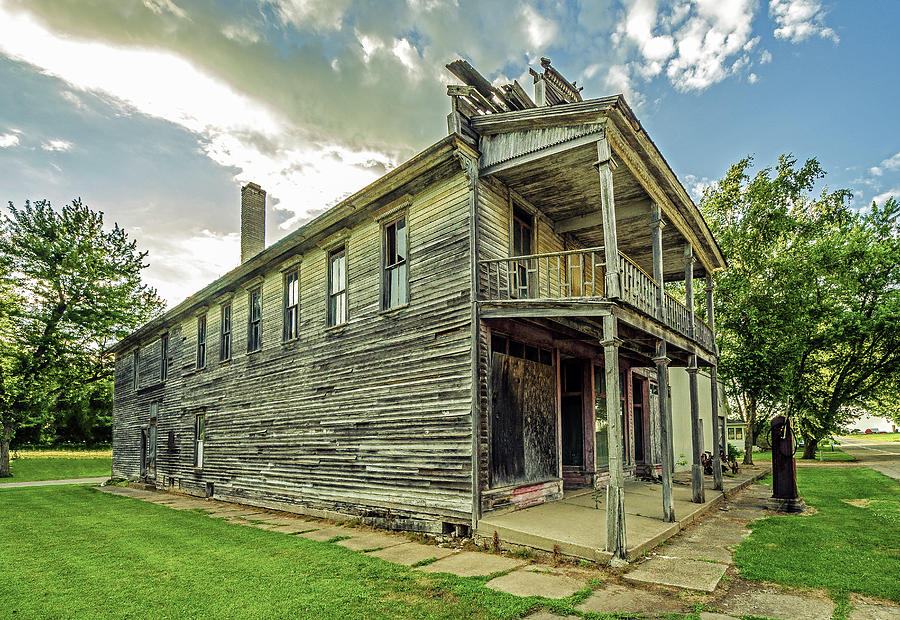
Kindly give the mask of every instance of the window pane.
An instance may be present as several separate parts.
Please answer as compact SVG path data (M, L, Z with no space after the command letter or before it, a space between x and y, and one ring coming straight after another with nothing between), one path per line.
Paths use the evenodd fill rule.
M397 263L397 223L385 226L385 255L386 265L389 266Z
M397 229L396 234L397 240L396 238L397 256L398 261L406 261L407 251L407 243L406 234L405 217L397 222L396 227Z

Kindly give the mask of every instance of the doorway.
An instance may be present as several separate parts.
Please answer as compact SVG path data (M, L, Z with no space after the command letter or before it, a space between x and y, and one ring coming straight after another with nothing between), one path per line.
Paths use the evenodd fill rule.
M646 461L646 450L647 452L645 425L645 415L646 409L645 390L646 380L636 375L632 377L632 422L634 449L633 455L635 464L644 464Z

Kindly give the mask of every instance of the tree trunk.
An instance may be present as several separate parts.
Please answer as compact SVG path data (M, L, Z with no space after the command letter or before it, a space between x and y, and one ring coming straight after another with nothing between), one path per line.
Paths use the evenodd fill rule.
M12 428L9 426L4 426L0 438L0 478L11 477L10 462L9 441L12 434Z
M755 395L751 394L749 400L747 411L746 427L745 432L744 454L743 465L753 465L752 453L755 440L755 429L757 409L757 403Z
M805 444L802 459L815 459L816 457L818 445L818 440L810 438L805 438Z

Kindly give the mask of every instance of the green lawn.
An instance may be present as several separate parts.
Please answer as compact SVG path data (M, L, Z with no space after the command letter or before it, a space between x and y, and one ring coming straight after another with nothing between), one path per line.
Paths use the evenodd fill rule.
M871 441L886 442L900 442L900 432L896 433L879 433L865 434L863 433L847 436L847 438L854 439L862 439Z
M868 468L805 468L798 471L798 486L806 504L817 510L818 514L766 518L751 524L752 533L735 552L734 559L743 577L753 580L775 582L789 586L828 589L839 601L850 591L900 601L900 486L896 481ZM852 506L847 500L863 500Z
M856 458L836 447L833 452L829 446L819 450L816 460L821 460L827 462L851 462L856 461ZM753 455L754 462L758 461L763 462L771 462L772 457L770 449L759 452L754 452ZM803 452L799 448L795 457L798 463L807 462L800 458ZM737 461L742 464L742 457Z
M108 452L86 452L82 453L66 452L24 452L10 463L12 478L0 478L0 485L4 482L18 482L74 478L110 476L111 468L111 457Z
M334 545L235 524L198 514L104 493L83 485L0 489L0 574L4 575L0 596L0 610L11 617L242 617L365 618L515 618L543 605L566 613L587 596L588 589L560 602L518 597L484 588L485 579L429 575Z

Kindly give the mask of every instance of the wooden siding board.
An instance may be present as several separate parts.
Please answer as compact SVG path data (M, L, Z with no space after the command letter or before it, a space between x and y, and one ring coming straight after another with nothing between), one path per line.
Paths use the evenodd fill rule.
M132 390L130 350L117 356L114 407L114 470L117 475L139 476L140 426L148 422L150 401L160 400L156 485L168 483L191 493L205 493L207 481L213 483L216 496L263 504L291 505L354 512L399 512L411 517L470 521L472 498L471 353L471 281L469 265L469 186L464 173L458 171L416 191L408 210L410 282L410 306L387 314L379 311L381 225L370 218L351 229L347 240L348 323L325 329L326 253L317 248L304 251L300 265L300 305L299 338L282 344L282 273L275 267L263 277L262 348L247 354L248 287L236 288L233 298L232 360L219 362L220 304L210 301L207 314L207 368L196 370L196 316L185 317L170 332L170 380L156 389ZM206 413L203 471L194 469L193 418L199 409ZM153 369L152 350L160 351L158 338L148 342L142 352L142 373ZM175 449L167 448L168 431L175 432Z

